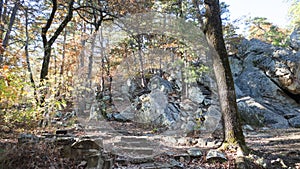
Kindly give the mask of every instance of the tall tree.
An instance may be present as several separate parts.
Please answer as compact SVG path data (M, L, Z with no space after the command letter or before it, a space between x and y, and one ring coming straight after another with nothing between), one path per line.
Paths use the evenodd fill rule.
M55 17L58 7L58 1L56 0L52 0L52 10L50 16L47 21L45 25L42 29L42 37L44 50L44 54L41 72L40 76L40 80L42 81L46 79L48 74L50 60L51 56L52 46L53 45L55 41L67 25L71 20L73 16L73 8L74 0L70 0L68 4L68 10L66 15L64 19L54 33L50 38L48 41L47 34L48 36L48 31L50 28Z
M221 106L221 110L223 115L224 127L224 140L223 145L227 145L232 146L240 150L245 153L248 153L248 149L246 145L241 125L240 115L238 111L236 100L236 96L234 87L234 83L229 63L228 56L225 45L223 37L222 27L222 23L220 15L220 9L219 0L205 0L206 14L207 23L204 28L204 32L210 44L215 48L216 52L212 52L213 66L217 82L219 97Z

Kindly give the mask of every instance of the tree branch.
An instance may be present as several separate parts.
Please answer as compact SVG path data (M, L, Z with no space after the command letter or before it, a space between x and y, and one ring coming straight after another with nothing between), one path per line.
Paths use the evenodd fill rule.
M56 30L54 34L51 38L48 43L50 47L53 43L54 43L57 38L64 29L68 23L70 20L71 22L71 20L73 16L73 8L74 0L71 0L69 4L68 14L67 15L63 21L59 26L57 30Z
M49 29L52 23L55 16L55 14L57 10L57 0L52 0L52 10L49 18L46 23L46 24L42 29L42 34L43 44L46 45L47 43L47 38L46 36Z

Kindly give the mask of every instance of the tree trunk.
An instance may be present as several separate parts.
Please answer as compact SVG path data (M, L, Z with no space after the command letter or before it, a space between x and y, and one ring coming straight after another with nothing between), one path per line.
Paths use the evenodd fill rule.
M144 72L144 65L142 52L142 48L141 44L142 46L143 35L139 35L135 38L137 38L138 48L138 56L140 64L140 68L141 80L141 84L144 89L146 86L146 82Z
M28 48L29 44L29 40L28 23L28 9L25 9L25 33L26 37L25 46L25 52L27 65L27 69L29 73L29 76L32 88L34 89L34 94L37 105L39 101L38 102L38 98L37 96L35 82L33 78L33 74L31 68L29 57L29 53Z
M229 63L228 56L225 46L222 29L222 22L220 16L220 11L219 0L205 0L205 3L207 11L207 22L204 32L207 37L209 42L215 49L217 53L212 52L213 66L217 82L219 97L221 106L221 110L223 114L225 139L224 143L228 145L236 147L241 149L244 153L248 151L242 129L241 125L240 114L239 114L236 102L236 96L234 87L234 83Z
M49 40L47 38L47 34L50 27L54 19L57 9L58 3L57 5L57 0L52 0L52 5L53 3L52 10L50 16L47 21L46 25L42 28L42 35L44 50L44 56L43 61L40 78L41 81L47 79L48 72L49 68L49 64L51 55L52 46L55 41L67 25L71 20L73 16L73 8L74 0L69 1L68 12L66 16L62 22L56 30L53 35Z
M15 17L19 8L20 4L20 2L18 1L16 1L12 11L8 25L8 27L4 38L2 42L2 46L3 50L1 50L0 57L0 66L3 62L3 55L6 48L9 42L10 36L11 31L15 20ZM2 0L1 5L2 7L3 2Z
M45 25L42 29L42 33L41 33L43 44L44 50L44 54L42 66L40 76L41 85L45 85L44 81L48 79L48 74L51 55L52 50L52 46L58 37L67 25L71 20L73 16L73 10L74 0L70 0L68 8L68 12L64 19L59 26L55 31L49 40L48 39L47 37L48 31L52 24L55 17L58 6L58 4L57 0L52 0L52 8L50 16L47 21ZM40 126L46 126L48 123L49 119L46 119L50 116L49 115L47 110L42 110L44 111L43 115L44 117L45 118L40 121ZM43 107L45 106L45 99L47 91L45 87L41 92L40 102L40 106Z
M3 25L4 25L2 16L4 15L3 8L4 4L3 0L0 0L0 37L2 40L3 32ZM1 57L0 59L0 64L1 62Z
M94 58L95 46L96 38L97 34L95 32L92 36L91 41L91 52L88 59L89 59L88 70L88 83L89 81L88 87L91 87L92 83L92 74L93 66Z
M60 78L62 78L64 71L65 59L66 47L67 33L66 29L64 33L63 46L62 61L60 71ZM62 79L60 79L61 81L62 83Z

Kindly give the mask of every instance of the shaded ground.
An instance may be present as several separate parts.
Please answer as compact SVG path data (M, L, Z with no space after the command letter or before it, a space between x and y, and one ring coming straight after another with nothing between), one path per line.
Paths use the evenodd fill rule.
M263 157L266 161L268 168L287 168L289 167L299 169L300 167L300 129L296 129L292 128L293 129L277 129L261 130L250 132L246 132L247 136L246 137L246 141L249 147L254 150L253 153Z

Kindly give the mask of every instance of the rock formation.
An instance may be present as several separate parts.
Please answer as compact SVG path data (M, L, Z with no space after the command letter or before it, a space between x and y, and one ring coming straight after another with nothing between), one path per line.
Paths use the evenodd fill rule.
M273 128L277 128L300 127L300 103L300 52L286 48L276 47L258 40L256 38L251 40L243 40L239 46L238 53L230 57L230 62L232 71L234 78L236 90L238 107L244 121L250 125L261 126L265 126ZM294 45L293 49L298 49L296 44L299 44L299 38L297 42L294 37L293 45ZM292 36L296 37L300 36L293 33Z

